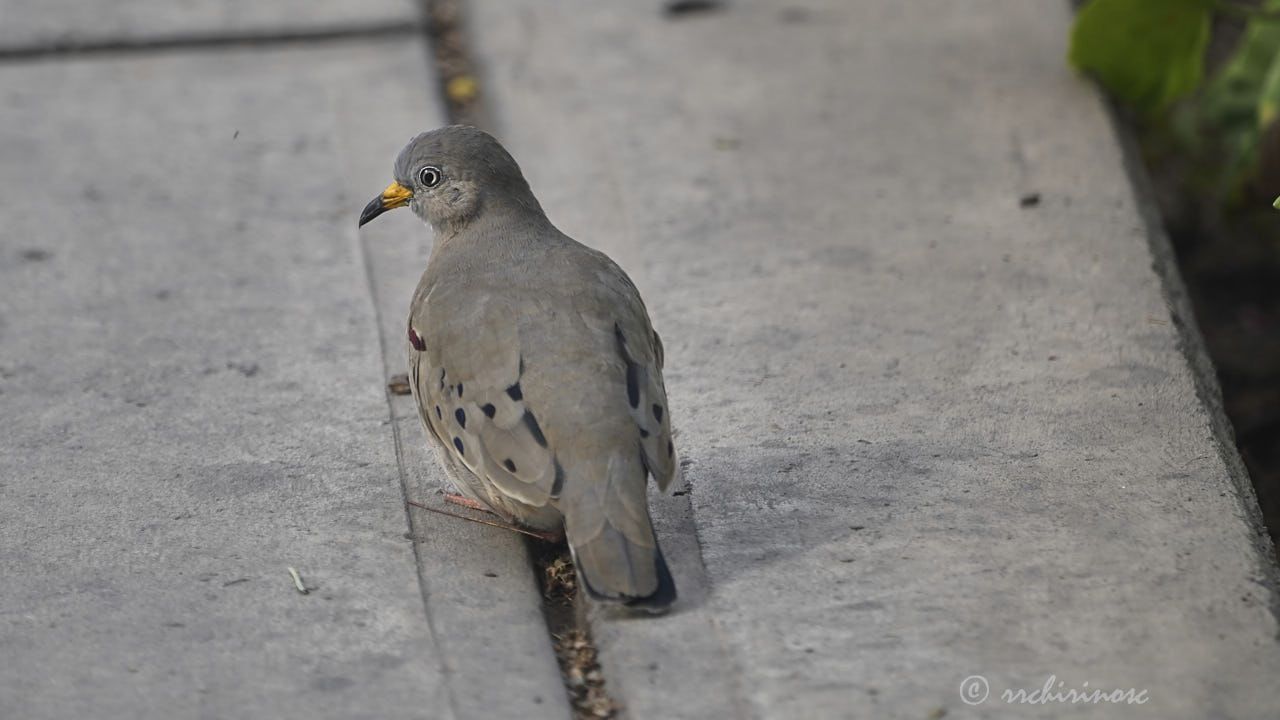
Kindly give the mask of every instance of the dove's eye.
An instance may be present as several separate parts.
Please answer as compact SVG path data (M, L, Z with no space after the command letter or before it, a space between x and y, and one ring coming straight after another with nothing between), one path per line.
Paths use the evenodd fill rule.
M419 181L424 187L431 188L439 184L442 179L442 173L439 168L432 166L424 166L419 170L418 177Z

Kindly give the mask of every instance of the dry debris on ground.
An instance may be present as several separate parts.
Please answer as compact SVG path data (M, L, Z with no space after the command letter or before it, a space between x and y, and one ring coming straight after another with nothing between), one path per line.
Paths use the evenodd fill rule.
M555 637L555 646L574 711L575 720L613 718L620 707L605 693L604 682L597 660L596 651L585 631L581 629L574 629Z

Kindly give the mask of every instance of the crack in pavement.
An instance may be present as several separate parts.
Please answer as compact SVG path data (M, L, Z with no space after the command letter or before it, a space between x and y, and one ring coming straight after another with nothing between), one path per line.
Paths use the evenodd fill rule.
M422 33L424 29L421 24L402 21L390 21L365 25L297 30L264 30L196 32L137 38L65 38L28 45L14 45L0 48L0 62L11 61L58 59L100 55L121 55L181 51L195 49L242 49L246 47L311 43L327 43L401 37Z

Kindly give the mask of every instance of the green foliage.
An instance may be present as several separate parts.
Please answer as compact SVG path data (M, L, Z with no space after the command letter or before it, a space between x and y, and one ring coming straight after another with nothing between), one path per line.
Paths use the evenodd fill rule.
M1092 0L1079 11L1072 31L1069 60L1074 67L1095 77L1116 97L1148 115L1164 112L1177 100L1196 90L1203 77L1204 54L1209 38L1212 5L1206 0Z
M1220 157L1220 173L1230 192L1253 171L1262 135L1276 119L1280 93L1280 23L1264 20L1254 20L1249 23L1234 54L1207 85L1197 102L1186 111L1195 119L1193 128L1201 134L1216 138ZM1269 10L1280 8L1280 0L1270 0L1264 7Z
M1079 10L1072 33L1068 60L1076 68L1095 77L1114 96L1153 123L1163 123L1197 166L1201 183L1212 187L1218 197L1232 197L1255 171L1262 138L1280 114L1280 0L1265 0L1260 8L1242 6L1226 0L1092 0ZM1171 112L1175 104L1193 94L1201 85L1212 15L1222 11L1247 20L1243 37L1231 57L1214 73L1198 96Z

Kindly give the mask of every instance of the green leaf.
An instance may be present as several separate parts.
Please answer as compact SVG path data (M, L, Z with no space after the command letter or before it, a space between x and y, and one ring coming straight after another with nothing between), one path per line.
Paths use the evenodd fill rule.
M1280 198L1279 196L1273 204L1273 207L1277 208L1275 209L1280 209Z
M1097 78L1110 93L1149 116L1168 110L1172 103L1196 90L1202 80L1205 49L1209 38L1212 0L1092 0L1078 12L1072 31L1068 59L1074 67Z
M1214 157L1222 193L1227 196L1234 195L1243 181L1254 172L1262 134L1276 119L1280 103L1280 23L1264 18L1253 18L1248 21L1244 34L1231 57L1207 84L1196 107L1196 126L1200 132L1218 138L1218 154ZM1261 9L1273 13L1280 8L1280 0L1267 0Z
M1257 105L1256 122L1259 130L1265 130L1275 121L1280 110L1280 34L1278 34L1275 43L1271 46L1272 58L1263 79Z
M1207 85L1200 103L1202 118L1213 126L1230 130L1256 129L1264 111L1260 104L1264 86L1269 85L1268 76L1272 71L1280 48L1280 23L1255 19L1248 22L1244 33L1231 58ZM1280 0L1268 0L1263 7L1270 12L1280 6Z

